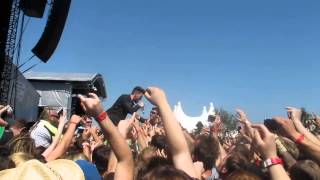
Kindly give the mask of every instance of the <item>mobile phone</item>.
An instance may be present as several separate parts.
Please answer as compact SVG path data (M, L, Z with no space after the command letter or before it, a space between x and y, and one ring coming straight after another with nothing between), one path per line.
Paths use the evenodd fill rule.
M63 108L60 108L57 112L58 116L61 117L59 116L63 115Z
M273 119L265 119L264 122L264 124L270 131L275 132L279 131L280 129L280 127L278 123Z
M72 95L71 108L71 113L79 116L84 116L85 114L85 113L81 105L81 102L78 96L78 94L74 94Z
M77 128L77 133L80 134L82 134L84 131L84 127L80 126Z

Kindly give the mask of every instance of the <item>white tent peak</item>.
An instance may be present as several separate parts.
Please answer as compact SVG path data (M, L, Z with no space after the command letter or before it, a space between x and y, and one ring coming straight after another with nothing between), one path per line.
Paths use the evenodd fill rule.
M181 102L179 101L174 107L174 113L177 119L183 127L190 131L196 128L196 124L200 121L203 125L208 126L208 122L207 120L209 115L215 115L215 112L214 107L212 102L210 103L209 104L209 109L208 111L206 106L203 106L202 112L200 116L198 116L192 117L185 114L183 110Z

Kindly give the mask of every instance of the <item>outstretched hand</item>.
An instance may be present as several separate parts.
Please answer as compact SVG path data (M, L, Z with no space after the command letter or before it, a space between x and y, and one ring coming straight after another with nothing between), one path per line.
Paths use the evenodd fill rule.
M265 159L271 158L277 156L277 152L275 140L275 135L270 132L264 125L258 124L257 125L253 125L251 126L255 129L254 133L253 142L257 147L257 148L261 154L264 158Z
M167 100L165 99L167 99L165 94L163 90L157 87L149 87L146 89L145 96L150 102L151 103L156 106L158 106L164 102Z
M127 138L128 134L131 130L133 126L136 116L136 112L135 114L134 112L130 119L122 120L120 121L118 125L118 129L121 134L124 138Z
M286 107L287 112L289 120L290 119L296 121L301 121L302 111L302 110L297 108L291 107Z
M298 135L299 134L296 129L292 121L286 119L282 117L273 117L273 118L277 123L280 127L281 129L281 133L285 136L292 139L292 140L296 140L295 139Z
M86 97L82 95L78 95L79 99L80 97L81 105L83 109L86 113L88 115L92 117L96 117L104 111L103 107L99 98L96 94L92 93L90 93L89 92L88 97Z
M237 116L237 120L242 123L244 124L249 123L249 121L245 112L241 109L236 109Z

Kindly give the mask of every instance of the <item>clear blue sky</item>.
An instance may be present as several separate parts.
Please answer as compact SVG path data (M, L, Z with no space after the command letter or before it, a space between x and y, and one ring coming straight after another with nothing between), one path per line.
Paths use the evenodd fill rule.
M87 1L73 0L64 32L59 45L54 54L47 64L39 64L33 71L68 72L99 72L104 76L109 97L105 103L106 107L110 106L121 93L129 92L136 85L146 86L156 85L165 89L171 105L181 101L186 112L190 115L195 116L200 114L203 106L212 102L217 106L232 111L237 107L243 108L251 118L257 121L273 115L285 115L283 108L288 105L299 107L303 106L312 111L320 113L320 85L319 81L320 71L320 1L272 0L265 1L249 0L134 0L126 0ZM46 19L31 19L24 36L22 54L22 62L32 55L30 51L37 41L43 31ZM36 58L24 68L37 62Z

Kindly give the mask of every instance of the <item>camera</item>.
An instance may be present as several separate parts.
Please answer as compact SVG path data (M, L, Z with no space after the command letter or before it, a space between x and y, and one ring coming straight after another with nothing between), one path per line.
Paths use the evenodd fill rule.
M85 114L85 113L81 105L81 102L79 97L77 96L81 95L85 97L87 97L86 95L89 93L95 93L97 92L97 88L92 85L90 85L88 89L84 89L76 91L73 91L72 95L71 104L71 114L75 114L79 116L84 116Z

